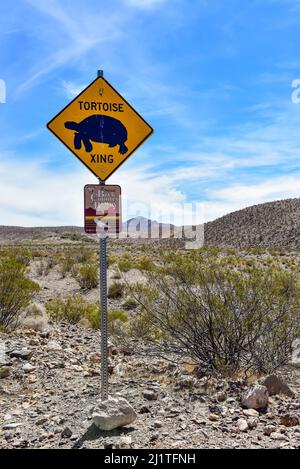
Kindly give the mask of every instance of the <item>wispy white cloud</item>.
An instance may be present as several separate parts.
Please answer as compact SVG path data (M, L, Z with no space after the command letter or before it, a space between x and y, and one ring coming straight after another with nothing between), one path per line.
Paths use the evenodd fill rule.
M67 81L63 80L62 83L63 90L67 96L67 97L72 99L78 95L82 92L82 90L86 88L87 84L82 84L82 85L74 83L73 81Z
M105 11L99 8L95 12L90 8L82 9L82 2L72 2L71 7L58 0L49 0L45 1L31 0L26 0L33 10L41 15L41 22L43 23L42 17L53 22L52 29L48 23L44 29L35 22L32 25L32 29L31 34L36 34L39 42L44 43L48 50L54 51L46 54L29 72L29 77L19 87L18 92L24 92L56 69L74 61L78 61L90 51L101 44L106 44L106 47L117 40L122 36L124 30L122 24L126 19L126 14L115 10L109 11Z
M129 6L141 8L145 9L154 7L167 2L168 0L125 0L125 1Z

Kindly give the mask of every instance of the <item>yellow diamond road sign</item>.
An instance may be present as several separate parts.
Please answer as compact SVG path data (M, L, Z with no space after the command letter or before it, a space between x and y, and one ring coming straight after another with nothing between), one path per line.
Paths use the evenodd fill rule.
M113 87L103 77L99 77L91 84L47 124L48 129L93 172L101 181L105 181L130 155L153 133L153 129Z

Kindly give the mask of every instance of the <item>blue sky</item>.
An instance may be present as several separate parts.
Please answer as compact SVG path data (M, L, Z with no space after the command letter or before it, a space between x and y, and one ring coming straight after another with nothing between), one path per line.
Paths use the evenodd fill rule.
M106 77L146 119L155 130L155 134L107 182L120 184L130 205L130 216L136 211L147 216L147 207L151 202L155 217L161 212L179 211L180 204L199 201L202 219L209 220L243 207L282 198L299 197L300 185L300 106L291 102L292 81L300 77L299 35L300 0L98 0L17 0L8 6L2 2L0 22L0 78L6 83L6 104L0 104L0 224L32 226L82 224L82 194L84 184L96 182L94 177L46 128L46 123L77 94L95 78L97 69L103 69Z

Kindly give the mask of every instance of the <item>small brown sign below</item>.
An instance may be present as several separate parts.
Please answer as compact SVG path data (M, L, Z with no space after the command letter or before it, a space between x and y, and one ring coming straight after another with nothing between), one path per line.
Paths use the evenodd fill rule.
M86 185L84 188L84 222L85 232L89 234L115 234L120 233L122 225L121 212L121 187L117 185L99 185Z

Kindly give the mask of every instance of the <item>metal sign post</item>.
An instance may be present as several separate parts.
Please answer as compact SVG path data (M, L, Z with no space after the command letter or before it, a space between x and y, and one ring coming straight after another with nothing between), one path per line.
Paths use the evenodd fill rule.
M101 315L101 398L104 402L108 397L108 336L107 313L107 261L106 256L107 242L107 238L104 234L100 236L99 247L99 256L100 278L100 293ZM103 77L103 70L97 70L97 77ZM106 183L102 183L99 180L99 185L103 185Z
M108 336L107 325L107 261L106 256L107 236L103 235L103 237L100 237L99 247L100 271L100 289L101 311L101 399L105 401L108 397L108 341L107 334Z

